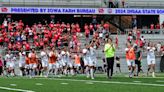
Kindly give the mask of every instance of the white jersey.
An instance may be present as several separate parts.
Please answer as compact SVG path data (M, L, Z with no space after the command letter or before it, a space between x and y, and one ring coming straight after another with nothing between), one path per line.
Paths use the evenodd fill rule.
M155 47L147 47L147 59L155 59Z
M41 54L41 61L44 62L48 62L48 54L47 56L46 52L42 51Z
M89 61L89 57L90 59L89 55L90 57L89 52L88 49L85 55L83 55L84 62L87 61Z
M16 62L16 57L14 57L16 56L12 57L11 62L14 63Z
M23 55L20 51L19 56L19 62L25 62L25 55Z
M94 48L90 47L89 56L91 59L91 60L96 61L97 60L96 57L96 52Z
M11 62L13 55L11 54L6 54L5 58L6 62Z

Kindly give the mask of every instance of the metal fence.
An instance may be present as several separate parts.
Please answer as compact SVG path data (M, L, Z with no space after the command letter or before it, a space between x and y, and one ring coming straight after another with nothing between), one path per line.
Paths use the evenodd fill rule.
M164 34L164 29L137 29L140 30L141 33L144 34ZM129 34L127 33L133 30L134 29L125 29L126 34Z
M164 0L127 0L128 4L129 7L133 7L144 8L152 8L150 7L155 8L163 8L164 6Z

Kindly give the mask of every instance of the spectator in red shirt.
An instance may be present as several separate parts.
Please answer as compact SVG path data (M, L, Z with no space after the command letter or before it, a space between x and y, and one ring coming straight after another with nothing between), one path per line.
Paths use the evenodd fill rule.
M150 26L151 31L148 33L153 33L154 28L154 24L152 23Z

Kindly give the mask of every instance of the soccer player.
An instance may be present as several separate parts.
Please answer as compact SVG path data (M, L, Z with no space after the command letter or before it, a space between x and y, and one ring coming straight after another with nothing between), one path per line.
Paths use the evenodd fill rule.
M19 64L20 72L20 76L24 76L25 74L25 57L26 53L22 51L20 52L19 53Z
M7 77L10 73L10 75L13 75L13 65L12 60L13 54L11 54L11 51L7 51L9 52L5 55L6 66L7 70Z
M61 62L63 69L63 74L67 75L67 61L66 57L67 59L66 52L64 51L65 50L61 51Z
M78 54L74 55L74 66L76 74L80 73L79 72L80 66L81 66L80 61L81 58L79 54L77 53Z
M147 57L148 69L147 74L148 76L150 71L152 68L152 77L155 77L155 62L156 64L155 59L155 52L156 48L155 48L153 43L150 43L150 46L147 47Z
M25 60L25 66L26 76L29 75L29 71L30 67L29 68L30 60L28 56L28 53L26 53Z
M67 65L67 69L70 69L70 74L73 75L74 75L73 62L71 58L71 56L69 52L67 50L66 53L66 57Z
M137 67L137 75L138 77L141 69L141 65L142 53L139 47L137 46L135 46L135 54L136 56L135 63Z
M34 49L32 49L31 52L30 51L28 58L29 56L29 61L30 65L29 63L30 71L30 77L36 76L35 75L35 74L37 70L37 62L38 64L36 52L35 53Z
M49 53L49 73L54 70L55 70L55 74L56 76L59 68L59 64L57 62L57 54L54 47L53 47Z
M89 47L89 65L88 63L89 66L91 79L94 79L94 68L95 70L97 60L95 48L94 50L93 45L92 43Z
M83 59L84 63L85 71L87 78L89 78L89 65L88 67L89 61L89 54L88 49L84 48L82 52L83 52ZM86 45L86 47L87 47L87 46Z
M129 71L129 77L132 78L135 67L135 53L134 49L129 42L127 44L127 48L125 49L126 53L126 58Z
M45 48L43 48L40 54L41 56L41 62L43 69L42 68L41 72L45 77L48 77L48 55Z
M120 57L116 56L116 69L117 67L116 73L119 71L117 71L118 69L121 74L120 63Z

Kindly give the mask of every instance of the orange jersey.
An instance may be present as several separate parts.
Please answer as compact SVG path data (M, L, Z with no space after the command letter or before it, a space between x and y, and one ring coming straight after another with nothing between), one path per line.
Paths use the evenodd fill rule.
M57 58L55 54L56 53L51 52L49 56L50 56L49 59L49 63L50 63L53 64L51 63L56 63Z
M29 61L31 60L27 57L25 57L25 61L27 65L28 64L31 63Z
M29 63L30 61L30 64L38 63L37 62L36 54L35 53L31 53L30 59Z
M135 58L135 53L133 48L130 48L128 52L126 54L126 59L129 60L135 60L136 56Z
M75 56L75 64L80 64L80 56Z

